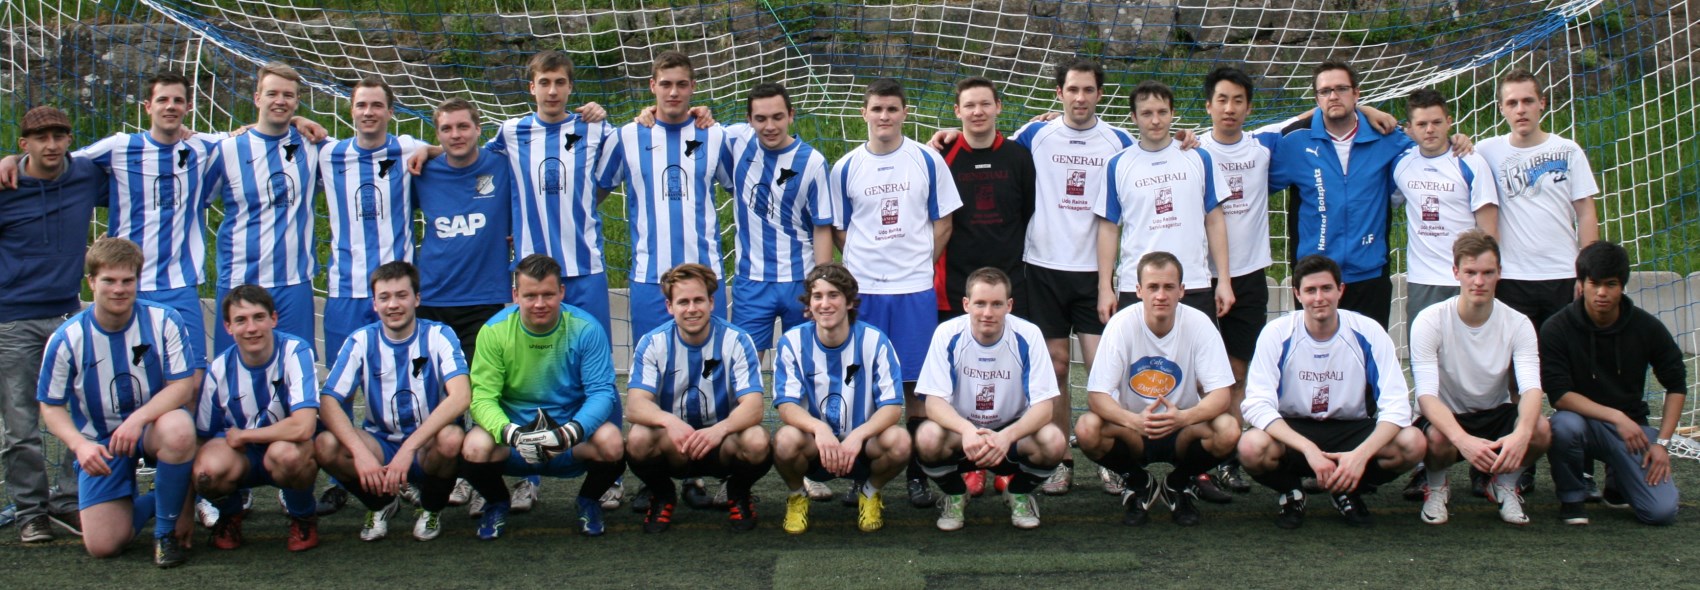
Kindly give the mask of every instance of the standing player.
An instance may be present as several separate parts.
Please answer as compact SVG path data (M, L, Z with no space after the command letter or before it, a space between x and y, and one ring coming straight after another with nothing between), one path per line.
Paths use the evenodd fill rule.
M38 106L26 112L19 124L19 146L25 156L16 188L0 190L0 270L0 333L0 428L4 433L0 467L5 473L6 493L15 502L21 542L35 543L53 540L52 522L80 535L70 451L61 459L58 492L50 488L40 426L41 407L34 395L40 375L43 352L55 331L82 307L79 300L80 282L76 269L83 266L86 239L94 209L106 195L107 176L89 160L68 156L72 128L67 115L52 106Z
M137 245L121 238L98 238L88 251L85 266L94 303L56 329L45 351L37 396L46 427L75 454L79 504L85 548L92 557L116 557L140 529L150 511L156 520L153 534L154 564L167 569L186 561L183 547L191 530L191 521L178 518L187 505L195 448L193 419L182 408L192 400L194 367L185 346L186 333L172 308L134 298L144 256ZM138 494L135 476L138 459L145 456L155 459L154 492Z
M488 501L478 531L481 539L496 539L505 529L510 497L501 475L567 477L586 475L577 500L580 533L595 537L604 533L601 498L624 470L623 447L617 418L620 406L614 387L611 347L601 326L583 310L562 303L561 268L552 258L536 253L520 261L515 270L513 297L516 306L502 310L481 329L472 369L473 395L471 411L478 428L468 430L462 450L461 475ZM559 426L545 430L522 432L522 420Z
M287 546L290 551L303 551L319 545L313 488L319 469L314 459L313 435L318 423L318 382L311 342L276 330L275 306L269 294L257 286L241 285L227 293L221 312L226 331L234 336L236 344L220 353L209 366L196 406L195 427L202 444L195 458L194 479L196 493L214 503L221 515L213 529L211 545L220 549L235 549L243 543L241 524L245 516L238 490L270 484L281 489L290 524Z
M669 50L656 56L649 85L656 102L656 124L650 128L635 122L622 126L605 152L598 183L605 192L624 184L626 188L626 208L633 254L629 292L633 341L666 321L665 298L659 287L659 275L678 264L690 262L706 265L722 277L719 223L714 200L714 188L724 156L725 129L717 125L699 129L690 104L695 87L694 68L686 54ZM726 317L725 303L717 301L714 315Z
M1306 495L1300 488L1301 477L1312 474L1350 525L1367 527L1373 520L1361 496L1363 486L1387 483L1422 459L1426 445L1421 432L1411 426L1411 406L1404 376L1395 355L1395 348L1385 330L1365 316L1338 307L1344 291L1339 264L1321 254L1301 258L1293 267L1297 297L1304 309L1281 316L1262 330L1251 367L1242 413L1252 429L1242 435L1238 450L1242 465L1256 480L1280 493L1277 526L1290 529L1303 525Z
M1142 255L1134 269L1141 301L1118 312L1107 324L1099 354L1088 382L1090 412L1081 416L1074 429L1083 454L1119 475L1127 484L1122 496L1124 525L1139 526L1148 522L1149 510L1159 502L1167 503L1174 521L1181 526L1197 525L1201 517L1193 501L1198 495L1196 480L1234 451L1240 437L1239 421L1227 411L1231 398L1232 374L1220 336L1207 312L1183 304L1184 264L1169 252L1155 251ZM1175 467L1161 484L1146 469L1152 462L1167 462Z
M1584 151L1575 141L1545 132L1541 125L1547 102L1538 80L1526 70L1518 69L1505 74L1498 83L1499 112L1511 129L1510 133L1483 141L1479 150L1497 179L1500 199L1498 231L1505 255L1503 276L1497 296L1540 327L1575 298L1576 273L1573 264L1580 249L1599 240L1599 228L1594 198L1600 191Z
M317 437L316 451L319 464L368 508L360 538L371 542L387 536L389 519L398 508L400 488L412 482L420 487L420 508L413 533L420 542L436 538L440 531L439 513L447 506L464 437L460 422L469 405L468 368L452 329L435 321L417 319L419 276L413 265L397 260L378 267L370 275L371 303L380 320L351 334L340 351L320 395L326 431ZM356 430L345 408L351 405L355 390L364 393L367 411L362 430Z
M677 491L670 477L727 477L730 527L737 532L755 528L756 516L750 489L772 466L767 432L761 426L763 402L759 355L747 333L710 313L719 281L710 268L699 264L685 263L661 275L661 285L672 320L643 336L636 345L627 398L627 418L632 424L625 451L633 473L643 481L650 494L643 530L654 534L668 530L677 501Z
M1051 399L1059 394L1049 367L1049 353L1040 347L1043 337L1036 326L1011 314L1010 278L995 267L984 267L968 275L963 306L969 313L941 323L931 341L917 390L927 400L929 420L917 430L914 446L928 472L944 492L937 527L948 532L964 527L965 508L970 491L961 474L982 469L1011 478L1005 486L1013 526L1025 529L1036 528L1041 522L1033 492L1059 465L1067 447L1067 436L1050 422Z
M914 397L913 388L923 362L931 332L937 327L936 297L933 291L933 265L953 232L950 214L962 204L943 157L929 147L901 135L908 108L903 88L893 79L880 79L868 85L861 114L868 127L869 141L841 158L832 168L830 187L839 203L833 223L849 271L867 283L858 311L867 323L887 335L901 364L907 414L907 429L911 436L925 418L924 406ZM932 507L937 501L917 461L908 466L908 498L915 507Z
M1407 326L1414 326L1414 320L1424 308L1460 294L1456 270L1456 255L1452 247L1460 232L1473 227L1480 227L1491 237L1498 231L1498 193L1491 178L1491 172L1481 155L1458 156L1453 154L1450 145L1452 119L1445 98L1433 89L1414 91L1407 100L1409 124L1408 134L1418 143L1396 159L1393 175L1394 186L1393 201L1405 205L1407 235L1408 293L1405 309Z
M976 76L961 80L956 87L955 115L962 121L962 134L941 151L965 205L951 214L951 234L934 272L940 322L963 315L968 275L983 267L999 268L1010 281L1007 294L1014 302L1012 311L1018 316L1026 316L1025 266L1021 259L1029 222L1033 219L1035 203L1035 166L1029 148L1006 138L996 129L1002 105L998 90L990 80Z
M1463 292L1429 307L1417 316L1411 327L1411 359L1418 403L1427 440L1426 473L1427 493L1421 514L1423 522L1440 525L1449 519L1447 469L1461 458L1477 470L1495 475L1491 496L1500 503L1500 516L1506 523L1528 524L1517 482L1520 473L1544 454L1551 441L1551 430L1542 412L1544 394L1538 385L1541 370L1535 331L1525 317L1494 297L1500 265L1498 243L1480 228L1460 232L1452 245L1454 274ZM1515 398L1509 393L1513 372L1522 389ZM1422 119L1411 117L1420 130Z
M1554 392L1551 426L1553 439L1549 456L1562 519L1566 524L1583 525L1590 523L1584 505L1587 484L1583 481L1585 456L1604 461L1609 471L1604 497L1631 507L1638 522L1655 525L1674 525L1678 508L1678 491L1672 477L1668 446L1680 420L1664 418L1657 430L1648 425L1649 408L1643 394L1649 368L1665 389L1661 416L1678 417L1685 406L1687 377L1683 354L1659 319L1634 305L1622 292L1631 272L1626 251L1616 243L1597 241L1583 248L1574 267L1582 297L1547 320L1539 335L1543 390Z
M890 341L879 330L856 319L859 305L857 280L842 263L833 262L816 266L807 276L809 321L783 334L774 373L775 404L782 424L774 434L773 453L775 466L789 491L783 529L792 535L808 531L810 500L804 489L804 477L823 482L845 476L857 482L858 528L867 533L883 528L883 501L880 491L886 483L899 475L910 461L911 436L896 425L902 414L899 378L901 367Z
M1186 291L1180 302L1205 313L1212 322L1234 305L1231 283L1219 283L1212 289L1209 267L1226 268L1229 256L1223 211L1219 210L1210 155L1202 150L1180 150L1170 131L1174 116L1172 91L1161 82L1145 81L1135 87L1130 103L1140 128L1139 144L1115 154L1107 164L1106 196L1092 207L1099 219L1097 245L1100 299L1115 298L1119 309L1140 300L1143 283L1117 295L1116 278L1133 278L1144 253L1167 252L1180 261L1180 274L1191 278L1181 286Z

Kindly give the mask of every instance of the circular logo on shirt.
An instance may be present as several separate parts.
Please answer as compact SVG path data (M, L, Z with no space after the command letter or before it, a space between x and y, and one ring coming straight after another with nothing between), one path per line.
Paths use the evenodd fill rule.
M558 193L564 189L564 166L560 159L552 157L545 160L539 164L536 178L543 192Z
M1183 372L1180 366L1171 360L1162 357L1148 356L1137 360L1129 366L1127 381L1129 388L1137 395L1148 400L1154 400L1173 392L1183 379Z
M687 172L679 165L669 165L664 172L664 183L665 195L668 200L678 201L686 198L686 187L689 181Z
M281 172L275 172L268 179L268 185L270 196L270 205L275 208L285 208L295 204L295 179L287 173Z

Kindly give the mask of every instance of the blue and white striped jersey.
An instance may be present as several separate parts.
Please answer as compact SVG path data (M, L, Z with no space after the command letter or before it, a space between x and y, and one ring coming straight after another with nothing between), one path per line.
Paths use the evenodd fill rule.
M318 153L323 144L310 143L292 127L284 135L273 136L251 130L242 135L223 140L215 146L208 172L208 190L218 191L214 202L222 204L224 217L217 234L218 269L217 286L228 289L247 283L267 288L296 285L310 281L315 273L313 194L317 190Z
M750 394L761 394L763 390L758 353L750 336L744 331L717 317L710 315L709 339L702 346L692 346L681 340L675 321L670 321L641 337L634 353L628 388L643 390L653 394L658 405L697 429L711 426L727 418L738 403L737 398Z
M900 384L902 371L895 351L885 334L869 324L858 321L851 326L849 338L837 348L827 348L818 341L815 323L807 322L788 331L782 336L774 372L774 406L791 403L803 405L811 416L828 424L840 439L867 421L879 408L903 404Z
M54 332L46 347L37 387L37 401L50 405L68 406L73 422L86 439L103 442L128 417L174 380L188 378L198 367L198 361L187 355L187 334L176 311L164 305L137 299L131 322L120 332L106 332L95 320L95 309L90 307L74 315Z
M262 366L250 367L242 360L239 350L233 346L220 353L207 370L197 404L195 422L197 433L202 438L214 438L230 428L255 429L270 426L282 421L296 411L319 408L318 383L312 343L290 334L273 331L273 356Z
M382 147L370 150L360 147L353 138L336 141L319 151L319 169L324 185L332 246L327 265L327 296L364 298L370 296L368 277L381 264L397 260L412 261L414 245L412 236L413 204L411 174L407 173L406 161L425 145L409 136L389 135Z
M486 143L486 148L507 158L511 166L517 194L513 231L514 263L533 253L546 254L561 264L565 276L581 276L603 272L601 218L596 208L597 182L614 128L604 122L588 123L573 113L560 123L544 123L534 114L505 121L497 134Z
M353 333L344 344L321 391L321 395L329 395L344 403L358 390L364 392L367 405L367 416L362 427L375 437L401 443L424 421L446 395L446 383L456 376L468 374L469 368L453 330L437 322L419 319L412 337L396 343L384 336L382 323L370 324Z
M734 197L738 255L735 273L738 278L769 282L800 282L814 266L813 233L815 226L832 225L832 202L827 186L828 164L824 155L802 140L794 140L790 146L776 151L765 148L746 124L727 126L727 153L722 155L719 182L730 189Z
M206 195L203 186L212 148L224 135L203 134L169 145L157 143L147 132L116 134L77 151L72 155L86 157L111 174L107 235L128 239L141 247L145 260L137 283L140 291L158 291L197 286L204 281L205 244L204 240Z
M718 125L705 129L696 129L694 117L678 125L658 121L648 129L632 122L619 129L599 178L602 188L611 190L624 183L626 187L626 209L634 258L631 273L632 281L657 284L662 273L680 264L690 262L703 264L714 270L717 276L724 277L721 260L719 223L714 201L714 185L724 151L725 128Z

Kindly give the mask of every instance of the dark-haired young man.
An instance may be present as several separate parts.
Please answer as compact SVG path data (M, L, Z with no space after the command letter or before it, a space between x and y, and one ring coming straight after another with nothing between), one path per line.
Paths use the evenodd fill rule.
M1407 100L1408 123L1405 132L1417 143L1395 159L1393 203L1404 203L1407 232L1407 296L1405 320L1409 328L1421 311L1431 305L1460 294L1459 281L1453 274L1455 267L1452 245L1460 233L1473 227L1481 228L1491 237L1498 233L1498 192L1494 184L1491 170L1481 154L1458 156L1451 151L1452 120L1446 98L1430 88L1414 91Z

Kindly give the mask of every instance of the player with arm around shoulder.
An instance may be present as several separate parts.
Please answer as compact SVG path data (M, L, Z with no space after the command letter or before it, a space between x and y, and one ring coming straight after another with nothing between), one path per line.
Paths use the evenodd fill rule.
M1043 334L1034 325L1011 314L1010 279L1002 270L985 266L968 275L962 305L967 314L942 322L933 336L916 390L928 406L928 420L917 429L914 445L924 468L944 492L937 526L945 532L962 529L968 490L962 474L983 469L998 475L1013 475L1006 487L1013 525L1027 530L1040 525L1034 492L1058 467L1067 448L1066 436L1051 421L1049 400L1058 395Z

